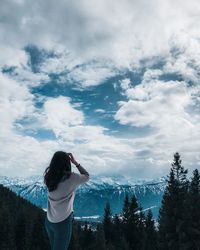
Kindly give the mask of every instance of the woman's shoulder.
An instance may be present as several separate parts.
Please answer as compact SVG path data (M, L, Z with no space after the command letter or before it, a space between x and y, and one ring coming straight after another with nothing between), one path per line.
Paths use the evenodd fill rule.
M62 180L70 179L76 177L76 175L79 175L77 173L73 172L64 172L64 174L62 178Z
M73 176L73 172L64 172L64 174L61 180L62 181L64 181L72 177Z

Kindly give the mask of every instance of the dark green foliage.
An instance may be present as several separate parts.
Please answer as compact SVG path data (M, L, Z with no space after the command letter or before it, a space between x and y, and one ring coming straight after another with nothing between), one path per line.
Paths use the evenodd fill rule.
M80 250L82 249L80 245L81 244L80 241L81 241L80 237L82 234L82 232L81 225L75 221L74 221L73 225L72 236L69 248L71 250Z
M186 203L186 210L185 214L186 222L186 228L187 242L188 248L186 249L200 249L200 175L197 169L196 168L193 172L193 176L189 186L189 190Z
M82 234L82 243L80 240L81 247L84 249L94 249L94 235L90 225L89 226L87 222L85 222L84 228Z
M98 224L96 230L96 234L95 239L96 243L95 244L95 248L93 249L100 250L106 250L106 245L105 236L102 224Z
M16 218L16 230L15 228L16 236L16 245L17 249L26 249L28 247L26 241L27 243L26 237L27 239L26 234L26 227L28 224L26 221L25 215L25 211L21 210L20 210ZM19 239L21 240L18 240Z
M145 215L143 211L142 212L142 208L140 205L138 213L139 217L138 226L137 225L138 231L138 238L139 240L138 249L144 249L145 244L144 240L145 236Z
M122 233L121 232L120 242L122 242L119 249L133 249L135 250L140 249L144 249L145 226L145 216L143 212L142 211L142 207L139 206L136 198L134 195L129 199L128 195L126 195L124 201L122 215L122 220L120 221Z
M16 247L15 236L13 226L13 217L10 216L10 214L9 207L4 203L4 199L2 204L1 202L0 213L0 249L17 249Z
M45 229L43 225L44 225L43 216L41 213L39 213L34 217L32 218L33 222L32 231L31 236L32 234L31 245L31 250L37 250L41 249L41 242L44 242L45 235L46 233Z
M13 192L4 186L0 185L0 195L1 199L0 208L0 249L3 250L50 250L49 240L44 226L45 213L43 210L32 204L28 201L17 195ZM79 232L78 231L76 223L75 223L73 236L75 240L71 242L72 248L74 250L80 250L78 238L77 236ZM89 233L91 233L91 229L89 229Z
M103 225L103 227L105 235L106 242L107 244L113 240L113 225L111 215L111 210L109 202L107 202L104 210Z
M144 247L145 250L156 250L158 249L157 244L157 233L156 231L154 222L152 212L151 210L148 210L145 221L145 228Z
M162 204L160 211L159 218L159 249L168 250L183 250L190 249L189 246L190 244L188 240L187 229L187 222L186 215L188 199L188 191L189 183L187 179L187 172L181 164L180 156L177 152L174 156L174 161L171 168L167 186L163 197Z
M45 212L36 206L32 204L28 201L17 195L13 192L7 188L0 184L0 195L1 199L0 208L0 250L28 250L35 249L33 250L42 249L40 250L50 249L50 248L46 232L44 228L43 223Z
M129 242L132 249L138 249L139 245L139 232L138 228L139 222L139 215L138 213L139 209L137 201L135 196L134 195L131 199L130 203L129 212L129 219L127 225L127 241Z
M126 194L124 201L122 214L123 218L123 222L125 226L126 226L129 220L130 214L129 206L130 208L130 206L128 194Z
M115 243L116 249L121 249L121 240L123 231L122 230L122 222L120 220L118 215L116 213L113 219L113 242Z

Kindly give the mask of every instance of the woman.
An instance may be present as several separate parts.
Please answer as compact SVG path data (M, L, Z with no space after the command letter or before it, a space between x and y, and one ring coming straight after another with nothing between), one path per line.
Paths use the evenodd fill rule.
M71 153L67 153L62 151L57 151L53 156L50 163L49 167L47 167L44 173L44 182L47 187L48 191L48 198L47 211L45 219L45 227L50 241L51 249L56 250L67 250L69 245L72 233L73 211L73 205L75 193L76 188L81 184L87 182L89 179L89 175L87 171L77 162ZM80 173L80 174L71 171L71 162L76 166Z

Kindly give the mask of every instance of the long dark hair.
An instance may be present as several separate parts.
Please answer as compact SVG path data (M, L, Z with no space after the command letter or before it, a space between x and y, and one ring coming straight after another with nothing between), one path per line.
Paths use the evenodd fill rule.
M44 185L45 183L47 187L49 191L49 192L54 190L57 188L58 184L65 175L67 179L68 178L69 178L71 174L71 163L70 158L66 152L60 151L56 151L58 152L55 152L51 160L50 164L46 169L44 172Z

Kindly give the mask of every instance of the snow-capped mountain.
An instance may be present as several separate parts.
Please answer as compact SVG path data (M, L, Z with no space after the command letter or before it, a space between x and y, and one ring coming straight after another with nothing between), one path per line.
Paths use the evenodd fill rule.
M134 194L145 211L150 207L155 217L157 217L158 212L165 187L166 187L166 179L162 178L154 180L134 180L133 178L121 176L110 177L102 176L91 176L90 180L86 183L77 188L74 205L75 215L78 217L85 217L92 216L90 217L102 216L106 202L110 202L113 214L121 212L123 203L126 193L131 197ZM47 206L47 189L43 182L43 177L38 175L37 175L24 178L0 176L0 183L34 204L46 210Z

